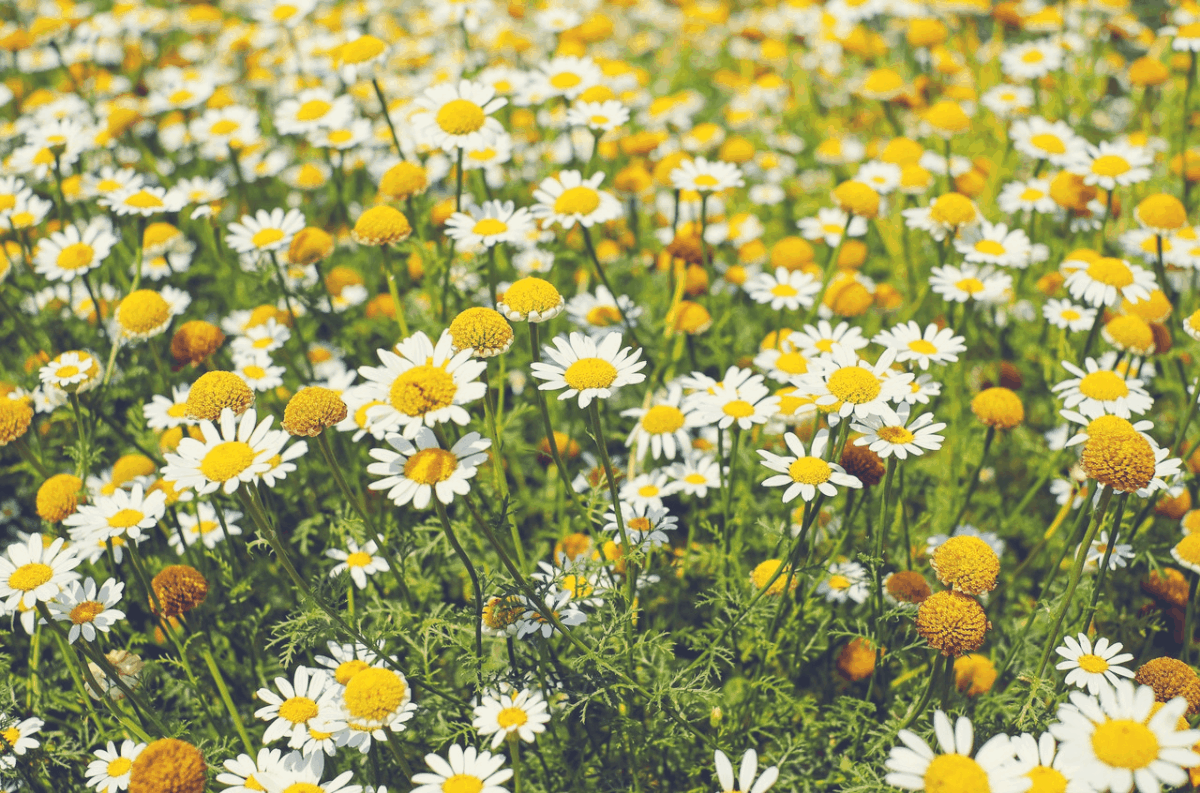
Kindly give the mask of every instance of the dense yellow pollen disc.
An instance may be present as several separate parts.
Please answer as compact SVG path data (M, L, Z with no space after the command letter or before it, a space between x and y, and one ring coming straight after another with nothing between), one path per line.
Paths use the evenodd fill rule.
M674 432L682 428L685 422L684 414L677 408L667 405L661 405L650 408L642 418L642 426L645 431L652 434L665 434Z
M918 339L908 343L908 348L912 351L924 355L932 355L938 352L938 348L930 341L923 339Z
M142 190L127 197L124 202L126 205L137 208L158 208L163 206L163 202L160 199L144 190Z
M396 410L406 416L417 417L452 405L457 389L452 375L440 366L423 365L412 368L400 375L393 383L389 390L389 401Z
M1153 731L1145 725L1129 719L1112 719L1096 727L1092 735L1092 747L1097 758L1102 762L1114 767L1127 769L1132 771L1144 768L1156 760L1159 753L1159 742Z
M508 230L508 226L504 222L494 218L485 218L478 221L474 226L472 230L474 233L483 236L492 236L504 233Z
M283 702L280 706L279 711L280 717L294 724L306 722L318 714L319 710L317 705L312 699L305 697L292 697Z
M564 374L564 380L570 388L580 391L588 389L597 389L608 388L616 379L619 373L615 366L600 358L581 358L569 366Z
M497 721L501 728L507 729L523 725L528 721L528 717L524 710L513 707L509 707L501 710L497 717Z
M555 201L554 211L560 214L569 215L575 214L586 215L596 210L600 203L599 193L593 188L582 186L567 188Z
M1087 274L1093 279L1106 285L1121 288L1132 284L1134 280L1132 272L1126 264L1119 259L1103 258L1087 266Z
M1032 137L1029 142L1035 147L1051 154L1063 154L1066 150L1065 144L1058 136L1051 134L1043 133Z
M60 269L69 270L77 270L85 267L92 263L95 254L94 250L90 245L80 242L65 246L57 257L56 264Z
M847 366L839 369L830 376L827 385L828 390L840 401L855 404L868 403L878 397L881 391L882 385L878 378L871 372L863 367L855 366Z
M483 109L475 103L464 99L455 99L444 104L438 111L436 115L436 122L443 131L452 135L465 135L480 130L485 124L486 116Z
M816 457L809 456L799 458L790 464L787 472L793 481L801 484L818 485L828 481L833 472L828 463Z
M894 426L886 426L878 429L877 434L880 438L893 444L904 444L912 442L915 437L911 431L904 427Z
M1094 654L1084 654L1079 657L1078 662L1079 666L1085 671L1095 674L1104 672L1108 670L1109 666L1108 662L1102 658Z
M332 109L332 105L328 102L321 100L311 100L302 104L298 109L295 116L297 121L313 121L321 118L325 115Z
M1123 378L1111 371L1101 370L1089 374L1082 378L1079 387L1081 393L1090 398L1102 401L1115 400L1129 395L1129 390Z
M108 519L108 525L113 528L127 529L136 525L142 521L145 517L144 513L137 510L127 508L118 511Z
M85 601L75 606L71 611L69 616L72 623L78 625L93 622L96 616L103 612L105 608L103 604L95 601Z
M975 250L983 254L996 256L1003 255L1006 251L1005 247L999 242L992 240L981 240L975 244Z
M8 583L11 588L20 591L27 592L37 588L50 581L53 575L53 568L41 563L31 563L19 567L10 575Z
M259 231L252 236L251 241L256 247L264 248L283 239L285 235L283 231L273 228L266 228Z
M960 754L941 754L932 760L926 770L924 777L924 793L992 793L987 774L975 760Z
M367 553L359 551L349 554L346 561L347 565L351 567L363 567L370 564L373 558Z
M737 418L745 418L754 415L754 406L744 400L733 400L725 404L722 409L725 414Z
M199 467L202 474L211 481L218 482L223 482L238 476L253 464L256 453L252 447L242 441L228 441L218 445L208 452L202 460Z
M458 466L458 461L454 453L441 449L431 448L419 451L406 461L404 469L405 477L420 484L431 485L449 479Z
M1091 166L1092 172L1100 176L1105 176L1114 177L1119 176L1131 170L1131 166L1125 158L1113 155L1106 155L1096 159Z

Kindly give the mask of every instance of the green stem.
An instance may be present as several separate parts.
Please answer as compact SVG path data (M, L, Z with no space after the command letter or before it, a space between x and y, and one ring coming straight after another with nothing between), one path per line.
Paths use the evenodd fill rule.
M599 400L593 400L588 409L594 434L594 438L602 463L618 530L622 543L622 556L625 563L624 578L626 598L626 605L629 611L626 631L628 662L632 671L633 625L636 620L635 590L636 586L637 567L633 560L635 550L630 543L625 524L621 503L619 498L615 476L608 453L599 410Z
M978 485L981 472L987 459L988 454L996 433L995 427L989 426L986 432L981 456L979 462L973 471L964 500L948 529L949 533L953 532L966 513L973 495Z
M401 160L404 160L404 155L393 123L390 117L386 100L378 79L373 77L372 82L374 90L379 102L383 116L389 130L398 155Z
M389 293L393 306L395 316L402 339L408 338L409 332L403 306L396 281L395 272L390 260L388 245L381 245L382 267L388 287Z
M247 754L255 757L256 751L242 720L233 702L221 671L213 656L207 636L201 634L201 654L216 685L221 699L234 724L236 730L243 743Z
M483 674L482 669L483 659L482 644L483 594L478 575L469 557L454 534L445 506L435 494L432 499L446 538L466 569L473 587L475 606L476 696L482 695L483 686Z
M586 515L579 502L556 440L548 409L545 393L534 384L532 388L538 405L552 458L558 470L561 481L576 513L581 516ZM538 323L530 321L528 323L532 359L535 363L541 361Z

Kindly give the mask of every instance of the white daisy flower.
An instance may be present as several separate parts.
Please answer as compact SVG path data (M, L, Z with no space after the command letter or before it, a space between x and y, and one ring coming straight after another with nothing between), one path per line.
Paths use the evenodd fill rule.
M702 193L719 192L735 187L744 186L742 171L737 165L717 160L711 162L702 156L695 159L685 159L669 175L673 187L677 190L687 190Z
M964 262L960 267L949 265L931 268L930 280L931 290L948 302L965 303L969 301L992 303L1001 301L1012 286L1012 277L1005 273L995 272L989 267Z
M543 221L545 225L557 223L565 229L571 229L577 222L586 228L618 218L622 213L621 203L614 195L598 188L605 175L602 171L584 179L579 171L567 170L543 179L533 194L538 203L533 206L531 212L534 217Z
M935 451L941 448L945 437L936 433L946 428L946 423L933 423L933 413L925 413L910 421L912 406L904 402L891 414L874 415L852 424L852 429L864 435L854 440L857 446L866 446L884 460L893 454L903 461L909 454L920 456L926 451Z
M1091 419L1106 415L1115 415L1125 419L1148 412L1153 406L1153 400L1145 389L1142 381L1102 367L1091 357L1084 360L1086 370L1064 360L1061 365L1076 377L1057 383L1052 389L1063 401L1063 408L1074 410Z
M445 758L435 754L427 754L424 760L432 771L413 774L412 781L416 786L411 793L444 793L448 782L452 779L475 793L509 793L503 784L513 776L513 770L502 768L505 761L504 755L493 755L486 751L480 752L472 746L465 749L457 743L450 747Z
M758 304L768 304L771 309L777 311L782 310L795 311L812 306L817 295L822 289L822 283L811 274L798 270L790 271L780 266L772 273L762 273L748 282L745 287L747 294Z
M263 209L258 210L253 217L249 215L243 215L240 222L230 223L224 239L227 246L239 253L265 253L286 249L290 244L294 235L305 227L305 216L297 209L285 210L281 208L275 208L269 212Z
M663 504L662 499L671 493L667 473L660 469L640 474L622 484L619 492L621 501L627 501L637 506L656 509L661 508Z
M1016 763L1020 768L1024 776L1031 780L1032 785L1028 793L1042 793L1049 790L1060 790L1064 793L1088 793L1091 789L1079 776L1078 771L1063 761L1064 756L1057 752L1057 743L1051 732L1044 732L1037 738L1027 732L1012 739L1012 747L1016 755Z
M817 587L817 594L822 595L831 603L843 603L849 601L858 604L865 602L870 594L869 581L866 568L857 562L843 562L830 565L826 576Z
M282 100L277 105L274 114L274 124L277 132L282 135L293 134L307 134L323 128L338 128L349 122L354 112L353 100L347 93L336 96L324 88L313 88L302 91L295 97Z
M271 432L273 417L268 417L258 423L256 410L252 408L245 411L240 418L235 416L230 408L224 408L219 419L219 425L209 421L203 421L199 424L203 441L188 437L181 440L175 454L164 455L167 463L162 475L178 488L191 488L201 495L221 490L227 494L233 493L242 482L250 482L272 467L271 458L280 452L288 436Z
M264 747L259 750L256 759L244 753L233 759L226 759L223 764L225 772L217 774L216 781L221 784L227 786L221 793L253 793L270 790L282 786L282 780L276 776L282 771L284 755L282 750Z
M75 580L67 584L54 600L47 604L55 621L71 623L69 631L69 643L74 643L81 635L86 642L96 641L97 630L107 633L115 623L125 618L124 611L113 608L122 598L124 584L110 577L98 589L94 579L89 576L82 584Z
M840 208L821 208L815 217L804 218L798 221L796 225L805 239L812 241L820 240L832 249L838 247L844 235L853 238L865 236L868 230L868 220L858 216L851 216Z
M522 242L530 229L535 225L529 210L524 208L516 209L513 201L485 201L477 215L467 212L455 212L446 222L446 235L473 249L479 246L489 248L497 244L506 242L516 244Z
M604 132L614 129L623 125L628 121L630 115L629 110L622 102L615 100L607 100L600 102L594 102L576 101L567 113L567 123L572 126L579 126L586 127L595 131Z
M697 426L715 426L719 430L727 429L736 423L739 429L747 430L758 424L764 424L779 411L780 397L771 393L765 385L761 375L756 375L750 370L734 366L727 370L722 381L713 382L702 390L689 396L683 403L688 406L694 406Z
M619 387L643 382L646 378L641 372L647 362L639 360L642 351L622 346L622 334L611 332L598 342L573 331L569 337L557 336L552 341L552 345L543 346L543 352L550 362L536 362L531 365L531 372L535 378L545 381L538 386L540 390L565 390L559 397L559 401L577 396L580 408L587 408L594 399L606 399Z
M486 368L486 362L475 359L472 348L455 353L452 338L448 331L443 331L435 346L423 332L418 332L395 345L395 351L377 349L382 365L378 367L362 366L358 371L368 382L364 384L364 395L377 404L368 409L368 416L374 428L401 432L410 440L424 428L451 421L465 427L470 417L463 405L483 398L487 387L476 379Z
M50 601L58 595L62 588L80 577L74 570L82 561L69 549L64 548L66 541L62 538L51 539L40 534L31 534L26 541L10 544L0 558L0 595L5 611L10 613L35 607L38 602Z
M1043 316L1052 326L1076 332L1089 330L1095 319L1096 309L1077 305L1067 300L1049 299L1042 309Z
M1058 205L1050 195L1050 181L1044 178L1035 178L1029 180L1008 182L1001 190L997 198L997 203L1000 209L1007 214L1014 215L1025 212L1035 212L1039 214L1051 214L1058 211Z
M1067 170L1083 177L1085 184L1096 186L1106 191L1113 191L1119 186L1128 186L1149 180L1151 176L1150 168L1153 164L1153 155L1146 150L1134 147L1126 143L1113 143L1102 140L1098 146L1089 145L1077 158L1067 166Z
M107 742L106 748L96 750L94 754L96 759L89 762L85 772L87 777L86 784L100 793L115 793L127 789L130 781L132 765L147 745L127 739L121 742L120 748L112 741Z
M1044 160L1057 167L1065 167L1086 151L1086 141L1080 138L1066 122L1060 121L1051 122L1039 116L1033 116L1026 119L1018 119L1010 126L1009 137L1014 147L1018 152L1035 159Z
M1032 245L1024 230L1017 228L1010 229L1005 223L994 224L985 221L966 232L954 241L955 248L963 255L966 262L986 264L1023 269L1031 263Z
M417 509L426 509L435 495L442 504L450 504L456 495L466 495L470 488L468 482L477 472L477 466L487 460L486 451L492 443L475 432L468 433L456 442L450 450L441 449L432 429L421 427L412 441L394 433L385 438L395 451L376 447L370 450L370 456L376 461L367 467L368 473L382 478L367 485L372 490L388 490L387 495L398 507L410 503Z
M782 346L793 345L808 357L831 353L835 344L854 351L864 348L871 342L864 337L861 329L843 321L833 326L826 320L819 320L816 326L806 324L803 329L785 334Z
M143 217L167 213L178 213L187 203L186 195L176 190L149 186L143 186L135 189L128 189L102 197L98 201L99 206L107 208L118 216L136 215Z
M709 489L719 489L721 477L721 466L713 456L694 452L685 455L683 461L675 464L668 468L668 473L672 480L669 486L675 492L702 498L707 496Z
M526 689L522 689L514 694L493 692L485 696L480 704L475 706L472 725L482 737L491 736L491 748L496 750L510 734L515 734L526 743L533 743L537 735L544 732L550 720L547 703L540 693Z
M1111 551L1109 547L1110 540L1108 531L1101 531L1088 549L1084 570L1090 572L1096 572L1103 561L1105 555L1109 555L1108 564L1108 570L1113 571L1126 567L1131 560L1135 558L1131 545L1119 543L1112 546Z
M292 681L285 677L276 677L274 683L278 693L268 688L259 688L255 697L267 704L255 711L255 717L269 723L263 737L263 745L269 745L285 737L289 739L289 747L311 755L309 727L332 733L345 728L345 720L338 701L340 689L323 670L311 669L302 665L297 667Z
M78 541L83 535L97 532L108 537L126 536L133 540L139 540L159 523L166 511L166 496L160 489L146 494L142 484L137 483L130 490L116 489L109 495L101 496L92 504L81 504L74 513L63 520L63 524L69 527L73 541Z
M506 98L496 96L495 88L463 79L457 85L444 84L428 88L416 101L416 105L427 112L416 114L412 119L416 134L428 140L431 146L450 152L456 149L483 149L492 144L505 131L499 121L490 115L508 103Z
M75 225L67 225L63 231L54 232L40 240L34 252L35 271L50 281L62 280L65 284L101 265L117 243L117 239L111 232L111 223L105 217L97 217L81 229Z
M1099 792L1130 793L1135 787L1142 793L1157 793L1163 785L1174 788L1188 783L1187 769L1200 765L1200 755L1191 748L1200 740L1200 730L1178 729L1178 723L1188 709L1187 702L1181 698L1173 699L1154 713L1155 698L1153 689L1120 679L1111 687L1102 687L1096 697L1073 691L1069 703L1060 704L1056 715L1059 720L1048 728L1058 740L1063 761L1079 770L1079 776Z
M1008 735L998 734L979 747L972 758L974 739L973 727L969 719L961 716L954 726L944 712L939 710L934 713L934 729L940 751L936 752L921 738L907 729L900 731L897 737L904 746L893 747L885 764L889 772L884 779L887 784L905 790L931 791L959 789L963 779L971 779L972 783L993 793L1023 793L1031 783L1014 763L1015 757L1011 739Z
M806 502L813 502L818 491L830 499L837 495L837 486L859 489L863 484L857 477L847 474L842 466L822 459L830 440L828 430L821 430L816 433L807 452L803 442L793 432L784 433L784 440L792 454L788 456L781 456L765 450L758 450L763 466L779 474L768 478L761 483L766 487L786 487L783 496L783 503L789 503L799 495Z
M1080 633L1077 638L1070 636L1064 637L1062 645L1056 648L1056 653L1066 660L1058 663L1056 669L1068 672L1065 679L1067 685L1088 689L1090 694L1097 695L1101 690L1116 685L1120 678L1133 678L1134 672L1120 665L1134 659L1131 653L1122 653L1123 645L1119 643L1110 643L1108 639L1101 637L1093 644L1086 634Z
M388 561L383 557L375 555L378 550L376 542L371 540L361 547L352 539L347 541L346 549L329 548L324 552L327 557L341 562L330 569L330 578L335 578L343 572L348 572L356 587L360 590L366 589L367 576L389 569Z
M613 331L613 327L626 322L636 328L644 310L626 295L614 296L604 285L597 285L594 292L582 291L571 298L566 305L566 310L574 323L594 338L599 340Z
M1121 259L1104 257L1072 270L1067 276L1065 285L1071 296L1096 308L1117 306L1123 299L1134 303L1150 299L1150 293L1157 288L1155 277L1150 271Z
M241 512L227 508L223 510L224 527L221 523L221 517L213 506L207 502L200 502L196 507L195 516L183 510L177 514L181 532L171 532L167 540L179 555L183 555L186 547L190 547L199 542L206 548L210 550L229 536L239 536L243 533L241 527L236 524L243 516Z
M354 772L350 769L328 780L323 780L326 760L325 754L318 752L307 754L294 752L284 757L282 762L267 780L272 786L267 793L289 793L289 791L306 791L306 793L362 793L362 786L351 783Z
M585 623L587 619L586 614L574 605L571 593L564 591L552 591L544 594L542 600L544 609L554 614L565 627L571 627ZM526 610L516 624L516 638L521 639L531 636L540 636L545 640L557 632L557 627L552 623L535 607L522 597Z
M958 361L958 353L965 352L964 337L955 335L951 328L940 328L934 323L927 325L923 333L916 321L909 321L878 333L871 341L896 351L896 363L916 361L922 370L928 369L930 363L943 364Z
M778 766L771 766L765 769L760 777L758 773L758 757L755 749L749 749L743 754L736 780L732 764L728 757L720 750L714 751L714 764L720 789L728 793L765 793L774 785L778 778Z
M831 414L846 418L852 415L860 419L883 412L889 403L899 401L913 377L910 373L883 375L893 364L896 354L893 350L885 350L874 365L858 358L856 353L840 345L834 345L830 353L813 359L809 366L809 372L796 378L795 383L799 393L811 397L818 406L836 406Z

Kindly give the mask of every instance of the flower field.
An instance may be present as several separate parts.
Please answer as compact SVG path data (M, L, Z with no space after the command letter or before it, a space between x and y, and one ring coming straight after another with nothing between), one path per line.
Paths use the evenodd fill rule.
M1200 787L1200 418L1200 135L1200 3L1150 0L212 0L10 0L0 13L0 790L39 793L610 793L887 793L1151 793Z

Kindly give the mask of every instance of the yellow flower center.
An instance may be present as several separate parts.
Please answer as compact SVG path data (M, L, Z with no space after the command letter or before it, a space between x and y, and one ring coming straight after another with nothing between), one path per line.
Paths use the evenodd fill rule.
M90 245L81 242L69 245L63 248L57 258L56 264L60 269L72 271L84 268L91 264L94 258L95 251Z
M726 415L736 418L744 418L752 416L755 411L753 405L747 401L738 399L729 402L724 405L722 409Z
M892 444L906 444L912 442L915 438L914 434L905 427L895 426L886 426L880 428L877 432L878 437Z
M1111 719L1095 727L1092 737L1092 747L1098 760L1113 767L1127 769L1132 771L1145 768L1158 758L1160 746L1157 737L1151 729L1143 724L1130 719Z
M803 374L807 372L807 359L800 353L796 351L789 351L779 355L775 362L774 367L787 374Z
M1025 775L1034 782L1026 793L1065 793L1068 783L1066 777L1060 772L1050 767L1038 765Z
M257 248L264 248L278 242L284 238L284 231L274 228L264 228L253 235L251 241Z
M272 11L272 17L277 21L285 21L295 15L298 10L295 6L284 4L275 7Z
M341 52L342 59L349 64L358 64L369 60L378 56L385 50L386 46L379 38L369 35L365 35L343 46Z
M50 566L40 563L29 563L18 568L10 575L8 583L11 588L23 592L28 592L47 583L53 577L53 571Z
M283 793L324 793L323 788L318 785L306 782L296 782L283 789Z
M930 341L923 339L918 339L908 343L909 350L924 355L932 355L938 353L938 348Z
M403 703L407 693L406 683L393 671L378 667L371 667L356 674L349 682L344 693L344 702L350 715L356 719L371 722L381 722L396 711Z
M1126 159L1122 157L1114 155L1105 155L1098 158L1092 162L1091 167L1092 172L1099 176L1116 177L1128 172L1132 167Z
M789 465L788 474L794 482L802 484L818 485L828 481L833 472L829 464L819 458L811 456L806 456L797 459Z
M70 619L73 624L79 625L93 622L95 618L105 610L104 604L96 601L85 601L76 605L71 611L69 615Z
M974 204L968 197L959 193L948 193L937 198L930 209L930 219L947 226L956 227L972 223L977 219L978 214Z
M1099 259L1087 266L1087 274L1094 280L1109 286L1122 288L1133 283L1134 279L1132 272L1126 263L1119 259L1106 257Z
M130 771L132 767L132 761L124 757L119 757L107 763L106 772L109 777L119 777Z
M934 758L929 764L924 775L924 793L991 793L987 772L974 760L961 754L942 754Z
M1079 657L1078 662L1079 666L1085 671L1094 674L1103 673L1109 669L1109 665L1106 660L1094 654L1084 654Z
M365 669L369 668L368 664L361 660L356 659L340 663L334 672L335 681L344 686L357 674Z
M128 206L141 209L159 208L164 206L163 202L158 198L145 190L139 190L139 191L127 197L123 202Z
M569 387L578 391L607 388L615 381L619 373L615 366L609 362L600 358L591 357L580 359L569 366L564 374L564 379Z
M21 736L19 730L14 727L11 727L0 733L0 737L11 746L14 746Z
M552 86L561 90L573 88L581 83L582 79L579 75L572 72L561 72L552 76L549 81Z
M1101 370L1089 374L1082 379L1079 386L1080 391L1084 396L1101 401L1108 401L1115 400L1128 395L1129 390L1124 379L1112 371Z
M1081 314L1077 311L1073 309L1065 309L1060 314L1061 318L1068 321L1074 321L1081 318Z
M1043 61L1045 57L1041 51L1037 49L1031 49L1023 54L1021 59L1024 63L1031 64L1039 63Z
M265 377L267 373L266 370L259 366L251 364L244 367L243 372L249 379L254 380L261 379Z
M436 122L443 131L451 135L465 135L479 130L485 125L486 117L483 109L475 103L465 99L454 99L444 104L438 111L436 115Z
M1028 202L1038 201L1046 196L1045 191L1030 187L1026 187L1020 195L1021 200Z
M457 457L451 451L435 448L428 448L420 451L409 458L405 463L404 472L405 477L420 484L427 485L432 485L449 479L458 467Z
M458 390L452 375L440 366L420 365L410 369L396 378L389 390L389 399L392 406L404 416L419 417L451 405Z
M238 129L238 123L225 119L215 122L210 128L210 132L214 135L223 136L232 133Z
M442 785L442 789L443 793L479 793L483 788L482 780L473 775L467 774L455 774L446 780Z
M660 405L650 408L642 418L642 427L649 434L665 434L672 433L682 428L685 422L685 416L678 408L668 405Z
M984 285L981 280L972 277L959 280L955 284L956 288L971 295L973 295L984 290Z
M201 473L209 480L215 482L224 482L230 479L237 477L253 464L256 453L254 449L245 442L237 441L228 441L219 444L206 453L199 466Z
M647 498L651 498L657 496L660 491L657 485L651 484L647 484L640 487L637 492L640 497Z
M1063 154L1066 150L1065 144L1059 136L1047 133L1043 133L1034 136L1029 140L1032 146L1050 154Z
M871 371L859 366L846 366L839 369L831 375L828 381L827 388L839 401L854 404L861 404L871 402L880 395L882 383Z
M306 723L318 714L319 710L317 704L311 699L307 697L292 697L283 702L279 709L280 717L294 724Z
M621 320L620 312L616 306L606 305L601 305L591 308L586 315L586 319L590 325L601 327L607 327L619 323Z
M770 292L773 296L780 297L795 297L799 291L788 283L780 283L771 288Z
M108 525L113 528L123 529L127 529L140 523L145 517L144 513L135 509L126 508L117 512L108 519Z
M974 247L977 252L987 255L998 256L1005 254L1006 250L1002 244L996 241L984 239L976 243Z
M506 223L495 218L483 218L476 223L472 229L473 233L483 236L492 236L501 234L509 230Z
M298 109L295 116L297 121L313 121L322 118L332 109L332 105L328 102L321 100L311 100L302 104Z
M510 707L501 710L497 716L497 722L502 729L509 729L514 727L518 727L528 722L528 716L522 708Z
M157 291L140 289L131 293L121 301L117 311L117 320L124 330L134 334L147 334L155 331L165 325L170 320L170 305Z
M371 564L372 558L369 554L359 551L348 555L346 562L349 567L364 567Z
M697 485L701 485L707 482L706 478L701 473L690 473L684 477L684 481L690 484Z
M836 590L843 590L847 589L852 585L850 580L847 576L836 574L831 576L828 582L829 588Z
M556 213L567 215L577 214L586 215L596 210L600 203L599 193L591 187L577 186L565 190L555 201L554 208Z
M702 174L695 177L693 181L696 186L702 188L712 188L718 184L718 180L713 176L709 174Z

